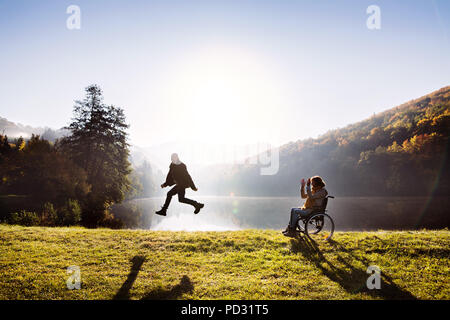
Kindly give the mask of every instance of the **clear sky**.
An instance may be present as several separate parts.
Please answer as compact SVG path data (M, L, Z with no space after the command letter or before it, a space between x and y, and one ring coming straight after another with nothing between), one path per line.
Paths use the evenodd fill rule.
M74 99L82 99L86 85L97 83L103 88L106 103L123 107L130 125L130 137L133 144L148 146L177 141L199 141L235 144L267 141L278 144L318 135L332 129L363 119L376 113L450 84L450 1L443 0L403 1L282 1L245 1L170 1L100 1L41 1L0 0L0 115L12 121L35 126L63 127L70 122ZM81 30L70 30L66 27L67 7L74 4L81 8ZM381 10L381 30L369 30L366 25L368 5L377 4Z

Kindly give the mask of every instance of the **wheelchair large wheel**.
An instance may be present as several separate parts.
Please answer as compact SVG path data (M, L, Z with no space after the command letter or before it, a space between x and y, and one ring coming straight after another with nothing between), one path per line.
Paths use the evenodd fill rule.
M311 216L307 221L305 225L305 232L307 236L312 238L313 235L317 235L321 238L325 240L330 240L333 235L335 226L334 227L334 222L330 216L324 213L319 213Z

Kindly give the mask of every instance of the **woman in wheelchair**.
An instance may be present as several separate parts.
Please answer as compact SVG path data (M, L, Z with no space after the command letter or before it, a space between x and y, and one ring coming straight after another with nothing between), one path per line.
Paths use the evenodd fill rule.
M299 219L306 216L310 215L314 210L314 208L322 207L323 201L327 197L328 193L325 188L325 184L323 180L320 176L315 176L308 179L306 183L306 194L305 191L305 181L306 180L302 179L301 184L301 198L306 200L304 204L301 208L292 208L291 211L290 221L286 229L283 233L285 236L292 237L296 236L295 229ZM312 190L310 189L312 184Z

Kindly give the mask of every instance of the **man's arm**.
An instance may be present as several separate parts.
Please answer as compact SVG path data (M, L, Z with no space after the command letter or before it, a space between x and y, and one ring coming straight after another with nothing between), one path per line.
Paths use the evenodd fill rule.
M190 175L188 174L190 173L187 173L189 180L189 185L192 190L197 191L197 188L194 183Z
M169 171L166 177L166 181L160 186L162 187L171 186L175 184L172 176L172 165L170 165L169 170Z
M185 170L186 178L187 176L189 186L192 190L197 191L197 189L189 173L188 172L187 168L188 167L184 166Z
M190 188L195 191L196 191L198 190L193 181L191 177L190 176L189 174L190 184Z

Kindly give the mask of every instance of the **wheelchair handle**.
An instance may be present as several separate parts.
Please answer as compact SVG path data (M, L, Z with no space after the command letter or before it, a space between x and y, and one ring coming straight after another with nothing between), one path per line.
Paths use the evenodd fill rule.
M327 196L327 198L330 198L334 199L336 197L332 196Z

